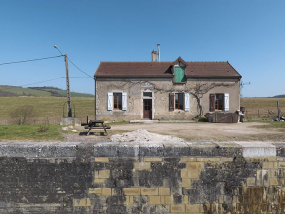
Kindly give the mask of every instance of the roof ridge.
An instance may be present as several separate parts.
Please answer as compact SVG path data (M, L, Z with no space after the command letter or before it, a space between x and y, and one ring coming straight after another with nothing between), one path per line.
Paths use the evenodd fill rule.
M173 63L173 61L162 61L158 62L148 61L100 61L100 63ZM184 62L188 62L192 63L191 62L203 63L207 62L206 63L208 62L215 63L227 63L231 64L227 61L186 61Z

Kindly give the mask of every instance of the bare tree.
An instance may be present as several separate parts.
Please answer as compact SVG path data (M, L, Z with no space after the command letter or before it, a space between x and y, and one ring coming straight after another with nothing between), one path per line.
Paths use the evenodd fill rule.
M197 108L198 114L199 116L203 115L203 108L201 104L201 100L205 94L209 92L211 90L217 87L227 87L227 88L235 86L239 82L237 79L237 81L233 83L219 82L204 82L199 80L188 85L187 84L180 89L174 88L173 86L171 87L166 87L156 85L155 82L149 81L136 81L127 79L123 79L121 82L120 87L124 88L127 87L132 94L136 93L136 91L132 88L136 86L149 85L154 92L165 93L170 93L175 91L178 92L185 92L191 94L195 99L197 103ZM115 83L109 85L111 88L119 86Z
M200 81L198 81L190 88L189 93L196 99L197 103L197 109L199 113L199 116L203 115L203 108L201 104L201 100L205 94L209 92L211 90L217 87L228 87L226 88L232 87L237 84L237 82L233 83L222 83L224 82L218 83L204 83Z

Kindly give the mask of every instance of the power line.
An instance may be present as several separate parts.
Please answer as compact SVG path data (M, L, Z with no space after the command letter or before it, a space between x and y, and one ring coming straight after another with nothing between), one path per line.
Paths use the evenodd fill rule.
M68 77L71 78L90 78L88 77Z
M93 79L90 75L86 73L76 66L69 58L70 57L67 57L69 62L71 62L73 65L75 67L80 71L92 79Z
M76 68L87 76L91 78L92 79L94 78L92 77L88 74L83 71L78 67L70 60L68 56L67 57L68 61L73 64L74 68L75 66ZM63 56L63 54L56 45L54 46Z
M22 87L36 84L47 82L56 80L61 79L66 77L58 77L60 78L56 78L43 81L29 84L22 85L19 87Z
M4 65L13 64L20 63L29 62L43 60L55 58L61 57L64 55L60 55L58 56L48 57L36 59L27 60L21 61L11 62L1 63L0 65Z

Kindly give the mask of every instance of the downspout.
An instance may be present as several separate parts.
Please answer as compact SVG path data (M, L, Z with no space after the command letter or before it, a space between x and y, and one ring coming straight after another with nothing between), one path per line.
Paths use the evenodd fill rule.
M94 114L95 116L95 120L97 120L96 113L96 78L94 76L95 89L95 109L94 107L95 111L94 113L96 114Z
M239 106L238 110L240 110L240 109L241 105L240 107L241 94L241 88L240 83L241 79L239 79Z

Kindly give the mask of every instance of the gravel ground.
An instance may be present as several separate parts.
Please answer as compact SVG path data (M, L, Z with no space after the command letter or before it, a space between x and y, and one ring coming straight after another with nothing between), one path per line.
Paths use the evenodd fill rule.
M116 134L111 136L111 141L116 142L133 142L131 141L140 142L148 142L150 141L155 143L166 142L183 142L184 140L180 138L167 135L163 135L159 134L151 133L146 130L142 129L140 129L132 132L128 132L121 134Z

